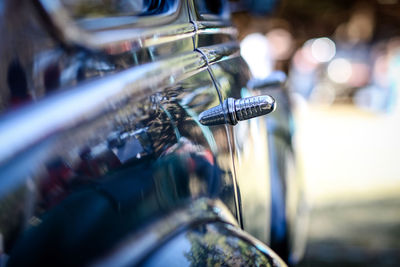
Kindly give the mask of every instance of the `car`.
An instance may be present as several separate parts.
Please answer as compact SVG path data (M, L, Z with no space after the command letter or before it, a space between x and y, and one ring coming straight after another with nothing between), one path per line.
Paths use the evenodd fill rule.
M5 0L0 3L0 31L3 41L0 46L0 266L78 266L85 265L108 266L200 266L229 265L286 266L294 252L292 226L297 222L299 186L288 170L295 165L289 102L281 89L272 88L267 82L252 83L249 69L240 55L236 28L230 23L229 2L221 0L47 0L19 1ZM270 93L278 99L277 109L275 102Z

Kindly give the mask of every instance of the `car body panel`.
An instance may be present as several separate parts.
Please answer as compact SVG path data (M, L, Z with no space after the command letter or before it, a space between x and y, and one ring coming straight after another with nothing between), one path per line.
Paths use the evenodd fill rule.
M242 221L242 216L253 216L256 209L250 210L251 205L264 203L261 220L268 219L268 194L262 199L241 198L241 193L250 194L257 188L268 190L266 167L247 175L243 167L254 159L246 154L245 147L254 150L261 137L240 141L238 132L250 132L252 125L244 121L240 129L225 125L208 127L200 124L197 117L202 111L221 104L226 97L241 97L248 75L248 69L240 57L235 39L236 30L230 25L224 7L221 14L198 14L194 1L178 1L178 7L164 16L152 16L130 20L104 18L76 23L59 4L38 0L33 2L23 1L19 10L13 1L6 1L0 12L7 15L1 18L0 28L10 42L0 48L0 54L7 55L0 65L0 82L3 113L0 120L0 231L3 250L0 254L0 261L12 266L29 265L77 265L106 262L120 253L124 243L133 250L149 238L153 241L146 249L138 251L132 263L139 264L152 255L166 242L182 234L181 228L201 224L223 234L245 240L247 245L268 264L279 266L283 264L273 252L238 229L243 228L266 242L268 223L253 223L249 220ZM202 211L191 215L189 226L185 224L185 214L194 210L193 205L218 210L225 209L230 216L222 215L218 212L205 218ZM8 23L23 14L28 15L17 24ZM30 48L24 51L22 43L25 37ZM228 244L232 250L242 255L237 246ZM169 216L175 216L176 222L170 227ZM14 35L12 30L23 30L23 35ZM162 235L155 235L162 224ZM203 236L198 239L205 243L207 238ZM218 227L210 224L219 221ZM138 236L143 230L147 235ZM24 82L14 83L19 78Z
M264 118L262 117L250 120L241 122L237 125L229 128L232 144L235 149L233 155L239 188L241 201L243 222L243 229L268 244L269 242L271 216L270 211L271 202L270 197L270 186L269 181L270 173L268 149L268 139L264 137L268 136L268 129ZM254 95L254 92L246 88L246 84L250 76L246 64L239 56L213 65L211 68L215 76L224 99L228 97L240 98Z

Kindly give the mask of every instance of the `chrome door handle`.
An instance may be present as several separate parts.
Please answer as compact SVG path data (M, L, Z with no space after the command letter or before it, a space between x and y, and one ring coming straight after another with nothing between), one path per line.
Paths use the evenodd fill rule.
M219 105L204 111L199 115L199 120L201 124L209 126L214 125L218 125L228 123L235 126L238 122L260 116L265 115L275 110L276 105L275 101L271 96L267 95L262 95L260 96L256 96L239 99L229 98L225 100L222 105Z

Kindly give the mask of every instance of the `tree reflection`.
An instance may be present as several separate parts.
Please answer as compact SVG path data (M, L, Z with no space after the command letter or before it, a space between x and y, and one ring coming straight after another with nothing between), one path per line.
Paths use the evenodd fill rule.
M191 231L186 234L187 239L190 241L191 245L190 251L184 254L192 267L213 266L272 266L270 261L264 254L249 243L238 237L219 223L213 223L215 224L202 225Z

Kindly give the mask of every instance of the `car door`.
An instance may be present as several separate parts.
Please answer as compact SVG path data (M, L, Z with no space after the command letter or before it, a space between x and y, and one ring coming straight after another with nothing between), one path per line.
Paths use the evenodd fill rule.
M270 188L270 175L266 121L264 116L241 122L234 126L227 124L230 142L232 149L232 160L234 164L237 181L243 229L264 242L269 244L271 203ZM260 93L247 89L247 83L251 76L247 65L241 57L238 44L236 39L237 31L229 21L228 3L224 1L198 1L192 0L190 5L193 19L199 32L196 44L197 49L206 55L208 59L211 73L221 96L222 100L229 98L239 99L259 94Z
M2 76L1 85L6 94L19 97L16 105L2 97L5 107L0 122L0 196L2 249L1 260L10 266L54 264L63 265L89 264L97 260L123 265L119 256L129 257L128 263L138 263L186 226L217 221L231 224L235 229L241 226L241 207L233 158L235 145L231 128L226 125L207 127L199 122L198 115L203 111L219 105L223 99L217 80L228 78L228 73L215 76L210 63L221 60L198 46L201 30L192 18L191 1L116 1L110 6L111 1L55 1L39 0L22 4L18 10L12 1L5 1L5 12L10 19L23 18L17 25L27 35L14 35L13 24L5 23L0 26L11 43L1 48L1 53L9 55L2 63L1 70L12 74ZM130 244L128 248L137 252L125 254L120 244ZM34 48L22 53L21 40ZM23 78L26 83L14 84L15 77ZM267 250L259 252L266 255L275 255Z

